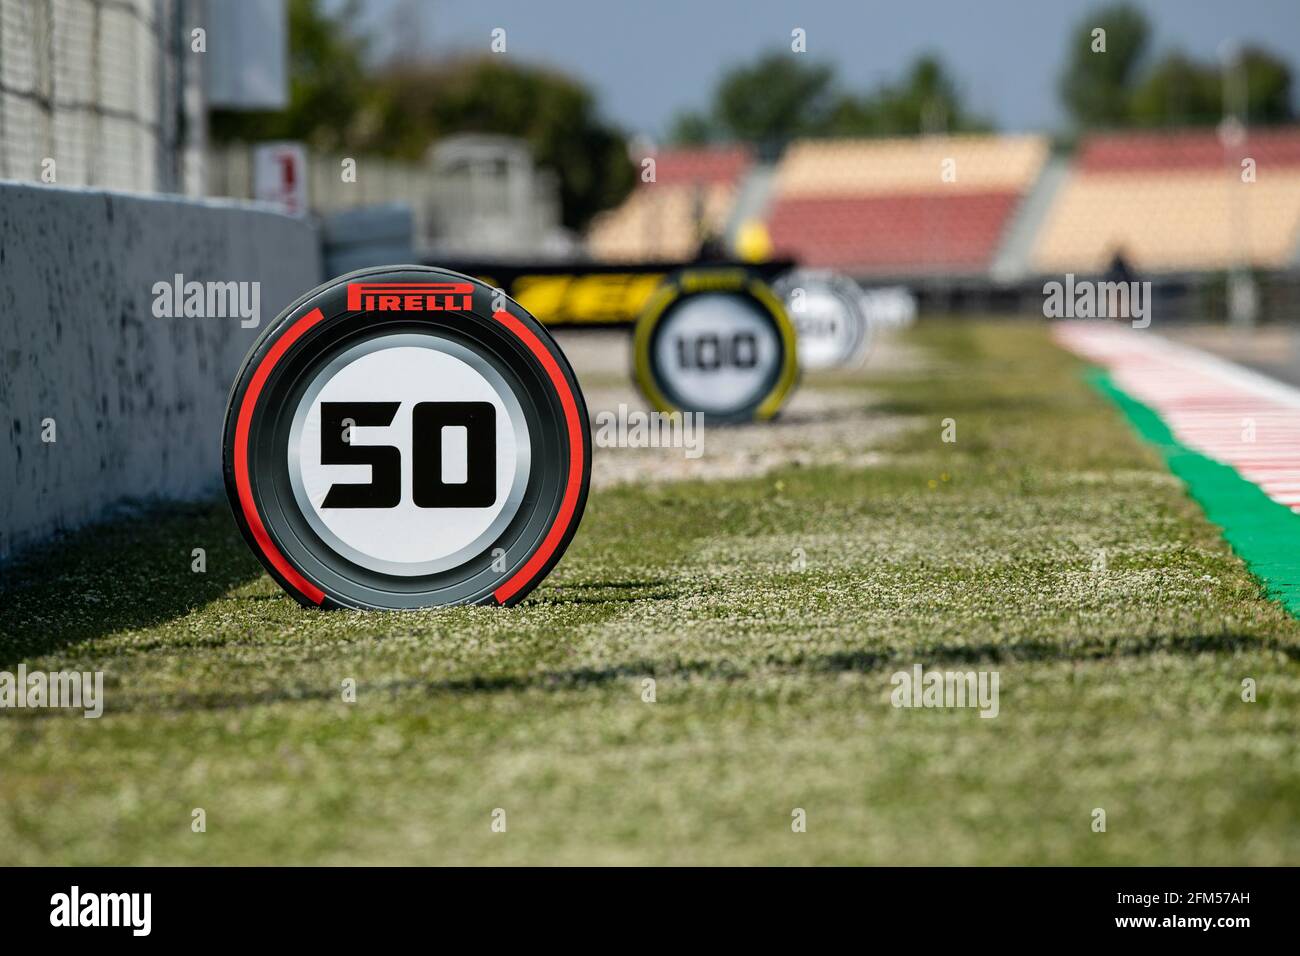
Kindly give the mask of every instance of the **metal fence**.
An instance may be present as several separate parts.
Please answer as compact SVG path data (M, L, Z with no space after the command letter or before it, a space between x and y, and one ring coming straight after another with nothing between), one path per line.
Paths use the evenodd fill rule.
M307 203L312 213L323 216L353 210L401 204L410 208L412 227L411 241L416 248L460 255L497 256L536 256L573 252L572 244L560 228L559 182L551 171L534 168L530 159L511 168L497 163L481 163L473 168L461 168L435 161L408 162L375 156L350 157L308 150L306 156ZM207 152L207 186L209 195L236 198L256 198L252 143L214 145ZM350 160L356 176L343 179L344 160Z
M909 279L904 281L917 296L922 313L982 316L993 315L1015 315L1030 318L1044 318L1047 281L1061 282L1062 275L1044 275L1014 283L994 283L983 277ZM1231 275L1225 272L1132 275L1132 281L1151 281L1150 314L1158 326L1203 323L1223 323L1231 317ZM1257 271L1251 276L1259 324L1283 324L1300 327L1300 270ZM862 285L869 288L884 281L878 276L859 276ZM1084 275L1079 278L1105 282L1105 275Z
M0 0L0 178L138 191L174 191L178 186L178 9L184 0Z
M370 156L355 157L355 180L345 181L342 176L344 156L309 151L307 155L306 181L309 204L313 211L323 213L403 201L417 208L431 199L435 189L434 177L426 165ZM234 143L211 146L208 155L208 189L211 195L236 198L254 198L253 150L256 144Z

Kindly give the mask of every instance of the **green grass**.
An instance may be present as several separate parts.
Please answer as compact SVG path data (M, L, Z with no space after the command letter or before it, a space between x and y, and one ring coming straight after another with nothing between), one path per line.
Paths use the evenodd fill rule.
M932 363L928 373L824 378L817 387L859 390L876 414L905 416L917 426L885 444L882 464L864 469L787 467L760 479L614 488L593 493L580 533L558 570L517 610L458 609L387 615L302 611L258 570L222 504L164 510L78 534L13 569L0 597L0 668L105 670L107 711L98 722L51 710L0 712L0 863L881 863L1300 864L1300 625L1269 600L1175 480L1037 324L931 324L910 336ZM974 710L900 710L890 706L890 673L914 665L1000 672L1000 716L982 720ZM207 549L207 574L190 572L193 547ZM942 419L957 419L957 443L941 442ZM793 808L807 811L807 833L790 832ZM190 832L194 807L207 811L207 833ZM1258 702L1240 700L1245 677L1258 681ZM1092 833L1092 810L1107 810L1107 833ZM493 809L506 810L508 832L491 832ZM340 700L344 678L357 681L357 703ZM644 679L656 680L656 703L642 702Z

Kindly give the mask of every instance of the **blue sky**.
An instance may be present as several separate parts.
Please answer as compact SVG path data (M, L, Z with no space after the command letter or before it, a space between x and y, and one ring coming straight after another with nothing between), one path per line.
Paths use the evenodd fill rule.
M971 105L1007 130L1058 129L1064 122L1055 91L1069 27L1099 4L1085 0L640 0L364 0L367 25L385 38L383 45L436 55L462 50L487 49L493 27L507 29L508 55L555 65L586 80L596 91L604 114L630 131L662 136L677 109L704 107L715 80L726 66L774 45L788 50L791 28L806 29L810 56L833 62L845 84L861 89L896 78L916 54L937 51L960 80ZM1285 58L1300 75L1300 0L1139 0L1151 23L1156 54L1177 46L1201 57L1213 57L1224 39L1254 42Z

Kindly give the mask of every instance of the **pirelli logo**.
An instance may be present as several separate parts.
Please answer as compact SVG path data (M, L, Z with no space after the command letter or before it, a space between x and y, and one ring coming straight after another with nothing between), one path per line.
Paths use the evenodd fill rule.
M347 290L347 306L350 311L466 311L472 309L473 285L469 283L350 283Z

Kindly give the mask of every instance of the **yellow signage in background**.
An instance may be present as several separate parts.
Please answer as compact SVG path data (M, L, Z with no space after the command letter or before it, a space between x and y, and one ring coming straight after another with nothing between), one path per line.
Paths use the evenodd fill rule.
M633 322L654 291L664 279L665 273L610 273L600 273L519 275L512 284L509 292L521 306L545 324L601 324Z

